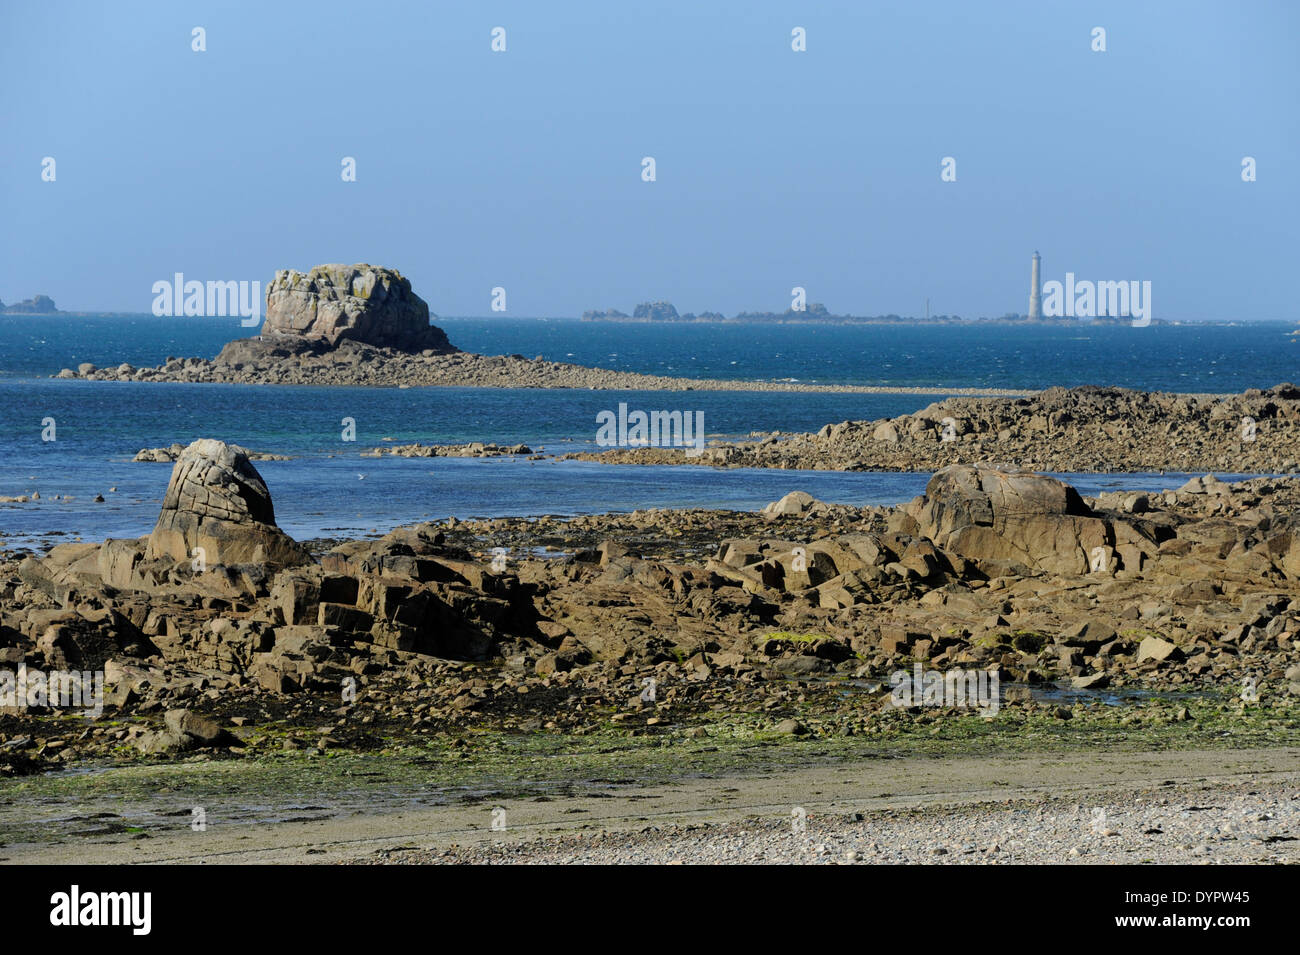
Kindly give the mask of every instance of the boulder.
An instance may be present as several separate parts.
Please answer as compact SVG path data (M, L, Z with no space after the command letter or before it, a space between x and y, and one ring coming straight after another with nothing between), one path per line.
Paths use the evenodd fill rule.
M1076 676L1072 678L1072 686L1076 689L1103 689L1110 685L1110 678L1108 674L1102 673L1094 673L1092 674Z
M1158 662L1176 661L1182 658L1181 652L1175 644L1156 636L1147 636L1141 642L1138 649L1137 662L1141 663L1146 660L1154 660Z
M260 335L264 341L285 340L319 341L334 347L344 340L412 352L428 349L446 353L457 352L441 329L431 325L428 305L411 290L410 282L395 270L361 264L316 266L305 274L294 270L279 270L267 289L266 318Z
M160 463L174 463L184 449L179 443L173 443L169 448L147 448L139 450L133 458L133 462Z
M165 755L194 748L196 742L193 738L174 731L169 728L146 732L135 740L135 745L143 755Z
M220 745L229 739L229 734L214 721L185 709L175 709L166 711L164 718L166 729L173 737L187 737L193 740L195 744L202 746L211 746Z
M314 665L311 661L296 659L270 653L258 653L255 657L247 672L248 677L264 689L279 694L286 694L296 692L307 685L314 670Z
M1300 531L1285 531L1269 538L1263 544L1263 548L1277 569L1291 579L1300 579Z
M86 542L71 542L54 546L43 558L26 558L19 564L18 575L20 580L51 598L60 605L67 605L75 594L83 590L92 591L98 589L100 582L98 563L99 545Z
M800 516L813 509L819 502L808 493L800 491L794 491L787 494L777 501L767 504L761 511L762 516L769 519L781 516Z
M883 421L876 427L872 433L873 440L897 445L900 441L900 437L896 428L890 421Z
M130 622L112 610L83 615L68 611L51 620L36 642L36 649L42 653L49 667L61 670L90 671L102 669L106 661L122 653L124 647L129 645L136 649L137 636Z
M937 471L928 483L925 494L906 505L905 513L916 524L917 532L941 548L974 562L1006 567L1022 566L1055 573L1078 574L1089 572L1098 548L1102 548L1106 571L1111 568L1114 534L1107 522L1096 517L1073 488L1056 479L1039 474L988 467L953 465Z
M139 582L135 573L136 567L142 559L147 539L110 539L104 541L97 553L97 568L104 585L119 590L138 589Z
M166 557L178 561L192 560L200 551L207 566L257 564L273 569L304 564L310 560L308 552L277 527L269 491L243 448L212 439L199 439L188 446L174 465L159 519L148 540L145 557L151 559Z

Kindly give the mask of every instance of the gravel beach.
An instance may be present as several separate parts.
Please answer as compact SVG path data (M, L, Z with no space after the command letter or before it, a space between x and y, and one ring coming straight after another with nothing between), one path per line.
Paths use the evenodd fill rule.
M515 844L503 843L423 851L396 851L381 856L386 863L595 864L1269 864L1300 862L1300 773L1283 780L1248 779L1114 791L1085 804L1068 795L980 804L868 812L808 811L801 828L793 811L784 818L773 814L717 825L683 823L647 826L636 832L581 831Z

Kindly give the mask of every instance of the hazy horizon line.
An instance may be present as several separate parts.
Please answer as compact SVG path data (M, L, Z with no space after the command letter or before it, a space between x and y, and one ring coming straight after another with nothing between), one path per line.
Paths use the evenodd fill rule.
M853 324L839 318L876 320L894 314L900 323L935 324L942 318L965 323L1007 323L1015 321L1034 325L1091 324L1099 321L1103 324L1124 324L1122 315L1119 322L1109 316L1085 318L1050 317L1030 322L1026 315L1009 313L1003 315L970 317L940 313L929 317L891 313L872 315L856 315L847 313L826 319L793 319L783 324L815 324L834 325ZM149 311L103 309L58 309L53 312L0 312L0 318L49 317L82 317L91 316L165 318L192 321L228 321L239 316L158 316ZM627 318L589 320L588 324L642 324L662 326L716 324L782 324L770 321L754 321L726 315L722 319L668 320ZM1170 324L1288 324L1300 321L1300 317L1263 318L1165 317L1153 318L1154 322ZM472 320L567 321L582 322L582 315L517 315L500 313L477 315L437 315L431 313L431 321ZM755 314L785 315L781 311Z

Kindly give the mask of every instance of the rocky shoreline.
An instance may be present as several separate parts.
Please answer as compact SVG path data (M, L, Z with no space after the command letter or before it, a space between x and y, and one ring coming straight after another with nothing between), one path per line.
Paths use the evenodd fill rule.
M750 441L710 443L701 454L689 458L682 448L646 447L567 453L562 459L625 464L862 471L931 471L953 464L1007 461L1028 469L1057 472L1159 472L1288 473L1300 471L1300 387L1288 383L1235 395L1194 395L1096 387L1058 388L1019 398L950 398L901 417L828 424L816 433L772 433Z
M1003 685L992 731L1066 723L1272 725L1280 739L1296 737L1300 664L1300 480L1260 479L1229 485L1209 478L1159 494L1107 494L1088 500L1054 479L1025 472L954 466L937 471L923 495L899 508L837 507L794 492L760 512L660 511L588 517L439 522L400 528L376 540L295 542L276 527L268 489L242 449L207 439L188 446L175 465L156 528L144 538L58 545L43 557L8 554L0 567L0 668L103 673L107 719L83 721L74 709L27 700L0 711L0 772L19 774L98 760L255 757L288 749L369 751L402 741L456 738L473 728L513 733L623 732L673 738L708 737L723 725L794 737L872 736L881 740L981 714L958 706L896 705L890 675L915 669L996 673ZM1088 693L1195 691L1114 715ZM1052 699L1034 688L1064 687L1083 696Z
M173 463L177 461L184 450L184 446L178 443L174 443L168 447L146 448L139 450L133 458L133 463ZM245 454L250 461L283 461L292 460L292 456L263 452L255 452L241 448L237 449Z
M1300 388L1282 385L1232 396L1169 395L1102 388L1053 389L1024 398L953 398L890 420L829 424L815 434L780 434L710 447L697 459L673 449L645 448L569 456L614 463L703 463L718 467L933 471L923 495L895 508L829 505L795 489L757 512L690 510L421 523L362 540L294 540L277 526L270 488L243 447L209 438L136 456L173 465L155 527L141 537L0 552L0 776L29 776L59 769L249 760L405 754L415 767L453 765L486 740L506 753L555 747L599 761L610 740L640 740L703 760L738 740L827 747L861 740L873 754L979 737L1004 747L1143 736L1147 745L1288 745L1300 736L1300 478L1267 476L1229 485L1208 475L1156 494L1110 493L1087 499L1057 479L993 462L1051 471L1191 470L1294 473L1300 444ZM789 383L697 382L458 352L399 273L361 264L279 272L268 290L263 338L231 342L214 361L172 358L158 369L64 369L61 377L99 380L530 387L896 391ZM380 446L361 455L537 458L531 445Z

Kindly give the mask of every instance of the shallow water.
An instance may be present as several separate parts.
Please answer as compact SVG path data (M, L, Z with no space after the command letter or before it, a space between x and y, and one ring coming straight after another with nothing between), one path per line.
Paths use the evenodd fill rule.
M256 463L273 496L277 523L295 539L376 535L401 525L454 516L458 518L592 514L654 508L702 508L753 511L798 489L829 502L856 506L900 504L923 492L931 473L800 471L760 469L718 469L696 466L620 466L581 461L435 458L310 458ZM153 530L172 466L117 460L41 471L49 476L23 487L40 489L41 501L0 506L0 540L11 547L33 546L63 539L143 536ZM1156 491L1180 486L1194 475L1137 473L1115 475L1059 474L1085 495L1124 489ZM104 504L92 501L96 492L105 495ZM53 500L53 494L72 495L72 499Z
M223 342L249 333L232 320L135 317L0 316L0 497L40 493L40 502L0 506L0 538L16 544L63 537L140 536L152 529L171 468L129 461L138 450L213 436L257 451L293 455L294 461L257 463L271 490L279 521L294 537L356 536L424 519L594 513L657 507L757 508L797 488L838 504L893 504L919 494L928 475L604 466L585 462L361 458L358 452L391 443L519 442L551 453L593 446L597 415L626 402L630 409L700 411L709 438L744 436L757 431L815 431L827 423L914 413L942 396L740 392L614 392L579 390L424 388L413 389L157 384L54 380L44 376L80 362L154 364L171 355L214 355ZM1298 377L1300 344L1283 325L1148 327L679 326L611 325L564 320L452 319L442 322L458 346L485 353L519 353L631 371L695 376L960 387L1035 387L1093 382L1190 391L1229 391ZM1177 487L1188 475L1070 476L1080 490ZM355 421L355 441L344 441L344 418Z

